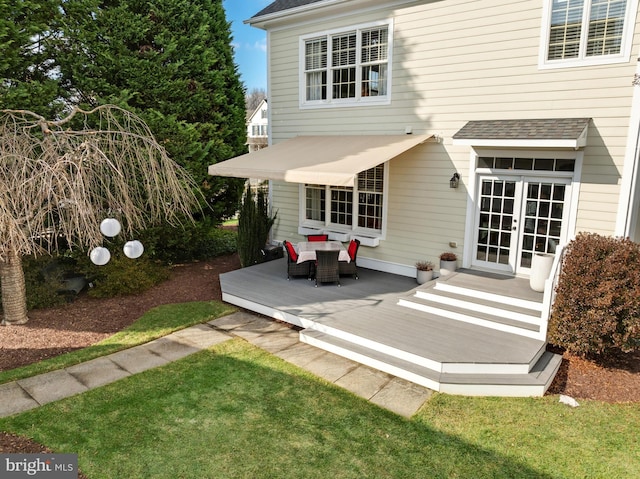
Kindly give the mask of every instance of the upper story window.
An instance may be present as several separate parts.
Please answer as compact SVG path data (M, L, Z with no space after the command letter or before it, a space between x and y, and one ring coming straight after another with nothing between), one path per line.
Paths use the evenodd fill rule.
M388 103L390 98L390 73L389 66L391 47L391 24L386 23L358 27L344 31L337 31L326 34L301 37L301 71L301 105L306 106L327 106L370 103Z
M631 0L546 0L543 30L543 41L541 47L541 67L545 68L600 64L629 61L632 31L638 2Z

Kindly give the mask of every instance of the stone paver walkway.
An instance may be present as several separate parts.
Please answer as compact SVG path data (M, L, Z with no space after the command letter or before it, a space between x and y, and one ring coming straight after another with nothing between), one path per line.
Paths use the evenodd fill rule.
M237 312L200 325L193 326L148 343L60 370L0 385L0 417L12 415L113 382L136 373L166 364L230 339L237 336L277 356L378 405L406 417L412 416L431 395L433 391L298 341L298 332L285 325L251 313Z

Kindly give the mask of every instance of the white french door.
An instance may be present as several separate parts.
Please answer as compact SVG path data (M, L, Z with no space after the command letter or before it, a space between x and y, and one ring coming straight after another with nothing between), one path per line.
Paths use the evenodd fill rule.
M513 175L478 175L478 185L476 203L474 252L472 266L499 271L520 274L529 274L532 256L536 252L554 253L557 244L566 241L571 181L569 178L557 178Z

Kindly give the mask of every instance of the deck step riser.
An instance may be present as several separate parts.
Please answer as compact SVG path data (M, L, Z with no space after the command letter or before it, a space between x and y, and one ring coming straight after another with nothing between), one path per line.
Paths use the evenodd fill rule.
M309 328L300 332L300 338L304 343L315 331L354 345L353 349L364 348L432 371L437 374L441 373L464 374L527 374L538 360L539 356L534 357L530 363L520 364L490 363L439 363L424 357L409 355L405 352L382 344L370 341L358 336L346 334L342 331L324 327L318 324L318 328ZM316 341L318 339L310 338Z
M505 396L518 397L541 396L545 393L557 371L561 362L560 356L544 353L544 347L534 359L538 370L532 377L536 377L546 371L547 379L520 380L515 384L509 384L508 379L502 379L516 376L529 377L527 372L512 372L501 375L494 372L483 372L480 367L476 373L465 370L461 372L453 370L441 374L430 370L426 375L401 368L402 363L392 364L384 360L384 356L377 358L373 357L378 351L369 351L365 348L355 345L351 348L344 341L317 331L302 330L300 334L300 341L326 351L434 390L451 394L458 394L476 396ZM548 354L541 365L537 364L544 354ZM464 382L455 379L458 374L464 376Z
M482 319L475 316L448 311L444 308L417 303L406 299L400 299L398 302L399 305L423 312L427 314L431 314L444 317L450 319L468 323L492 329L535 339L541 339L539 330L535 331L525 329L492 321Z
M437 281L434 287L436 290L445 291L469 297L488 300L501 304L508 304L523 308L542 312L542 303L501 295L494 294L482 291L462 287L449 284L445 282Z
M381 371L436 391L440 391L440 384L432 379L409 372L403 369L358 353L346 348L342 348L306 335L301 332L299 341L340 356Z
M497 302L495 306L489 306L485 304L480 304L470 299L456 299L432 293L428 291L416 291L415 296L418 298L440 304L462 308L470 311L492 315L497 317L513 319L518 321L535 325L539 325L541 320L540 316L535 316L516 312L501 308Z
M399 349L346 332L339 329L329 327L323 324L315 323L306 329L308 331L317 331L360 346L382 353L425 368L429 369L438 373L442 372L442 363L431 360L425 357L418 356ZM301 331L300 336L304 336L304 331Z

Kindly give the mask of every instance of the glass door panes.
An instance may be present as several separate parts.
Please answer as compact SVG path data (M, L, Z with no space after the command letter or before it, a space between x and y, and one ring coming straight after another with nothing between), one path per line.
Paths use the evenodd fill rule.
M533 252L554 253L557 244L559 244L562 236L562 222L565 211L565 201L568 185L564 183L558 183L554 182L534 181L527 181L525 185L526 191L526 196L523 217L522 243L520 257L520 267L530 268Z
M492 178L483 178L480 185L479 212L475 257L475 261L487 264L509 266L512 253L512 239L514 225L516 221L514 214L516 210L517 192L518 181Z

